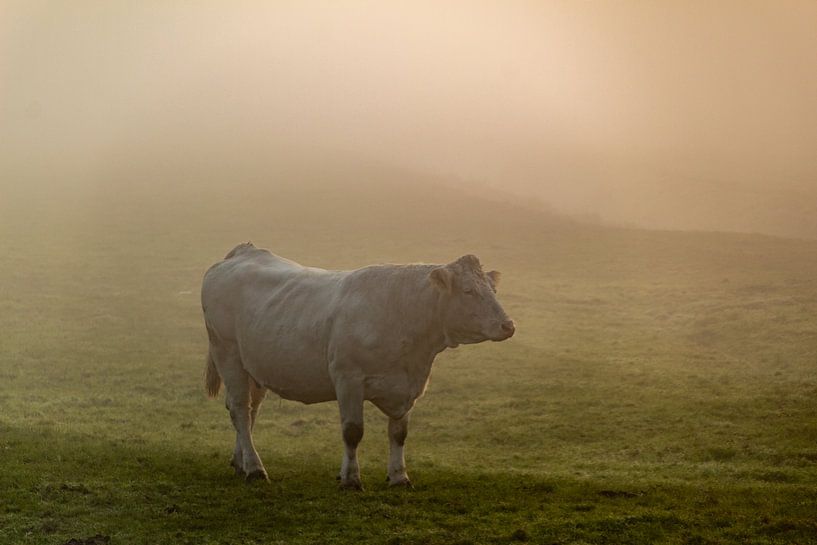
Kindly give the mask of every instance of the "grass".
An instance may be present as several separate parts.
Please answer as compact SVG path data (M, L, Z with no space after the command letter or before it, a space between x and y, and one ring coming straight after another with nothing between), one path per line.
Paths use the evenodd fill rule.
M115 544L397 543L817 543L817 243L749 235L658 232L583 226L524 207L471 199L446 190L346 183L342 191L307 182L304 187L242 185L242 191L209 185L133 183L126 187L36 194L19 189L0 217L0 303L0 544L58 544L102 534ZM387 450L385 418L369 406L361 451L364 493L341 492L334 481L342 452L335 405L305 406L272 398L265 403L254 437L272 482L249 486L236 479L227 465L234 437L223 403L204 398L203 370L206 341L197 298L201 273L236 243L247 239L304 263L332 268L356 267L373 262L448 261L471 251L504 274L499 297L520 328L511 342L464 347L443 353L436 361L429 390L414 412L406 449L414 490L390 490L384 482Z

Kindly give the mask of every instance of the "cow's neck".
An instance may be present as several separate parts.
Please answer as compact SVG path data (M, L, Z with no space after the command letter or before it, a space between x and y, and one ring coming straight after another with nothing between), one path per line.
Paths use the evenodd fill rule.
M424 266L409 275L403 276L404 293L401 297L399 305L392 308L393 326L401 331L400 339L401 351L404 356L410 355L424 359L426 355L432 357L443 350L448 346L446 337L442 323L442 311L439 293L427 279L427 272Z
M426 311L417 313L417 315L426 317L418 325L415 342L418 347L428 354L431 359L446 348L458 346L455 342L451 340L444 326L443 316L444 316L443 300L438 290L428 283L424 283L414 303L423 307Z
M439 293L434 287L428 284L422 284L409 304L412 308L406 308L407 314L421 317L403 340L404 351L401 357L403 364L407 370L410 385L408 394L412 401L421 396L426 389L435 357L449 346L449 342L443 327L442 316Z

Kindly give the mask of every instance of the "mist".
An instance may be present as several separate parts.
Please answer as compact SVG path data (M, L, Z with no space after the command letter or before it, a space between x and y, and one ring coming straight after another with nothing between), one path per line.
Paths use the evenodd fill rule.
M374 163L413 173L420 179L500 199L538 202L560 212L614 224L663 229L740 231L817 238L817 23L817 3L795 0L786 2L583 3L573 2L366 2L184 3L5 2L0 9L0 165L5 195L15 187L78 191L128 183L140 172L157 187L178 182L179 172L229 186L252 179L264 183L296 182L315 163L331 158L335 165ZM325 181L343 183L353 173L323 169ZM412 176L402 176L398 183L411 184ZM281 162L302 165L282 170Z
M391 543L815 543L817 498L817 4L814 0L538 1L67 1L0 0L0 543Z

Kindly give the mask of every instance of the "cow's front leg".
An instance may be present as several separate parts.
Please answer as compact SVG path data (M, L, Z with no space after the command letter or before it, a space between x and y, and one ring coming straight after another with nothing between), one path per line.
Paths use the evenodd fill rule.
M357 457L357 448L363 436L363 387L359 382L342 380L335 383L340 412L342 435L345 447L340 474L340 488L362 490L359 467Z
M404 452L404 446L407 435L409 418L409 413L406 413L402 418L389 418L388 431L390 446L390 455L388 469L388 481L390 486L405 486L410 487L411 483L406 472Z

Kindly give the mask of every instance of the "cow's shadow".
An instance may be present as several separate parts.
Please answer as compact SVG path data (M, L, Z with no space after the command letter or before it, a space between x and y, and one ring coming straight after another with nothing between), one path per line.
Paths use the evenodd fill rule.
M459 468L413 465L414 489L392 488L384 482L385 474L364 467L364 492L340 490L335 480L336 467L329 456L313 457L266 455L270 481L249 483L234 475L224 450L179 448L170 443L107 439L103 436L52 430L36 433L29 429L1 427L3 442L0 474L11 493L6 508L11 538L36 532L48 538L42 542L65 543L70 539L98 535L111 536L113 542L196 542L237 543L261 541L321 541L328 538L385 542L400 538L423 541L440 532L462 535L479 530L506 537L524 525L547 515L561 502L612 502L580 480L545 480L518 473L482 472ZM635 497L636 492L625 492L616 498Z

